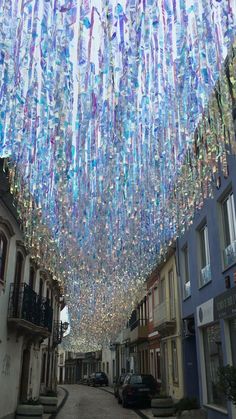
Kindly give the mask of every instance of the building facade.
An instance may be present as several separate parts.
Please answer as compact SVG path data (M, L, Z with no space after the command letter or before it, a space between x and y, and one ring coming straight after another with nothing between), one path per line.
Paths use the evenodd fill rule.
M154 311L158 303L157 299L158 295L157 288L158 288L159 274L158 269L155 269L147 280L147 300L148 320L147 324L148 332L148 340L149 372L154 376L156 380L161 381L161 372L160 351L160 335L158 331L154 326Z
M227 160L228 168L228 177L223 176L221 170L217 173L213 199L206 199L203 206L196 214L192 224L178 242L179 269L182 293L182 311L184 334L183 342L184 352L184 369L186 396L199 396L200 402L208 411L208 419L236 418L235 407L226 400L218 385L218 367L228 364L236 366L236 269L236 219L235 214L236 200L236 156L229 156Z
M182 340L181 317L179 299L179 290L176 266L176 259L175 246L170 248L165 261L158 266L159 275L154 291L154 300L153 321L154 329L159 332L160 346L160 375L162 392L170 396L175 400L181 399L184 394L183 369L182 356Z
M0 366L1 382L5 384L0 386L0 419L10 419L14 417L17 405L31 399L37 400L40 394L48 389L55 390L56 386L57 346L62 337L59 317L61 302L61 292L57 281L53 280L49 272L45 271L44 266L34 262L24 245L24 239L10 193L6 172L4 168L4 160L0 160L0 182L1 186L0 199L0 314L1 318L0 331Z

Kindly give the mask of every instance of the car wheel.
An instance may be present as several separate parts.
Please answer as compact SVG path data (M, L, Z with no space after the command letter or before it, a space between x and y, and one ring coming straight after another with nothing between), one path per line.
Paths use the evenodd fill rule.
M122 406L123 408L127 408L128 405L126 400L125 397L123 397L122 402Z

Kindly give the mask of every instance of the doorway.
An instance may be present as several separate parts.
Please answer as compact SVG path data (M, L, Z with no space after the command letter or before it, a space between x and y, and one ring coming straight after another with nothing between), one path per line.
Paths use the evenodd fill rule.
M27 401L28 393L28 383L29 379L30 363L30 351L27 347L23 352L22 367L21 373L20 392L20 402L25 402Z

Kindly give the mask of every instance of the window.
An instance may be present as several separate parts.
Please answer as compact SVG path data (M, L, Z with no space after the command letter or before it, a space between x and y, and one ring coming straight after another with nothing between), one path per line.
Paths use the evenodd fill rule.
M112 363L112 371L113 381L114 379L116 374L115 367L115 361L113 358Z
M233 319L229 321L230 336L231 346L232 362L233 366L235 366L236 368L236 318Z
M165 298L165 278L163 277L160 282L159 287L159 302L160 304L164 302Z
M223 407L226 407L226 401L225 397L221 391L218 386L218 368L223 365L223 361L222 346L220 332L220 323L215 323L215 324L208 326L203 329L203 341L204 347L205 365L207 388L207 403Z
M158 305L159 301L158 291L158 287L156 286L154 289L154 307L156 307Z
M46 353L43 354L42 362L41 377L41 383L44 383L45 381L46 364Z
M209 246L208 233L208 228L206 224L201 228L199 232L200 246L200 286L202 286L209 282L211 279L210 258Z
M234 197L232 191L223 202L222 205L223 227L224 239L224 248L223 252L224 260L224 266L228 266L236 261L236 221L235 212Z
M43 295L43 288L44 282L42 278L40 278L39 289L39 296L42 297Z
M173 270L174 269L170 270L168 274L169 288L170 307L170 319L172 320L176 318L176 314L175 297L174 280L174 274Z
M4 283L4 278L6 262L7 246L7 239L5 235L1 230L0 233L0 282Z
M106 365L106 371L108 375L109 373L109 362L107 362Z
M172 340L171 342L172 354L172 375L173 383L178 383L178 360L177 351L176 340Z
M149 294L148 299L149 315L149 320L152 321L153 319L153 309L152 298L152 294Z
M35 283L35 270L31 265L30 269L29 280L29 285L34 291Z
M186 244L182 250L183 262L183 267L184 285L183 283L184 291L184 298L188 298L191 294L191 290L189 274L189 268L188 251L188 247Z
M14 316L14 317L18 317L20 308L20 293L22 277L23 263L24 260L23 257L22 253L19 251L17 251L15 268L14 285L13 296Z

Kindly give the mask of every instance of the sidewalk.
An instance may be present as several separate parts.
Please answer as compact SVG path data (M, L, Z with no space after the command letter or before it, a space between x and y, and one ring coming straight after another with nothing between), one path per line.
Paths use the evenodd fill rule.
M65 392L62 387L58 386L58 405L59 407L62 402L65 396ZM53 414L51 413L47 413L49 414L44 414L43 417L43 419L50 419L50 418Z
M146 409L135 409L133 410L138 411L145 416L143 416L143 419L146 415L146 418L150 419L154 419L154 417L152 413L152 409L150 408ZM114 390L113 387L107 386L109 387L102 387L101 390L106 391L112 394L114 394ZM165 419L176 419L176 416L172 416L166 417L165 415ZM163 418L161 417L158 418L162 419Z

